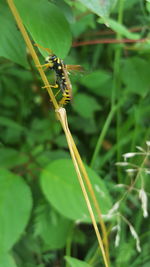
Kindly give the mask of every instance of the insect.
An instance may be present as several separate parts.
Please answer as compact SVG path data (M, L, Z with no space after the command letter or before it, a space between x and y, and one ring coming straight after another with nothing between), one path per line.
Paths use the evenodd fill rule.
M55 55L48 55L50 56L46 57L45 62L48 67L48 63L49 64L49 68L54 70L56 74L56 83L55 87L57 88L58 86L62 92L62 98L59 102L59 103L61 106L67 104L72 98L72 86L70 80L68 76L68 72L66 66L62 60Z
M58 104L61 106L65 105L72 100L72 86L69 77L69 72L67 71L72 70L81 71L82 69L83 68L79 65L66 65L63 61L63 60L58 57L54 54L50 54L50 55L46 57L44 66L47 68L54 70L56 74L56 84L53 86L52 87L56 88L60 88L60 89L56 95L61 91L62 93L62 97ZM35 45L40 47L41 48L42 48L50 53L52 51L47 48L43 48L43 47L36 44Z

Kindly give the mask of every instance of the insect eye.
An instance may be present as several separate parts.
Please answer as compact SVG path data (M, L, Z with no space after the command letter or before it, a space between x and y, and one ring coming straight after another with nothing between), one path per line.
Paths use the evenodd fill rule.
M56 57L56 55L51 55L50 58L52 60L54 60Z

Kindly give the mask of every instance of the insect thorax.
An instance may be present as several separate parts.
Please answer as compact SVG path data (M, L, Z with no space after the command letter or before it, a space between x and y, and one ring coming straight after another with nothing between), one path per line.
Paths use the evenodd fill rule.
M45 63L50 63L51 65L49 68L54 70L56 74L56 82L59 84L60 88L62 91L63 93L66 89L66 79L64 73L65 64L64 64L63 60L62 60L55 55L50 55L45 59Z

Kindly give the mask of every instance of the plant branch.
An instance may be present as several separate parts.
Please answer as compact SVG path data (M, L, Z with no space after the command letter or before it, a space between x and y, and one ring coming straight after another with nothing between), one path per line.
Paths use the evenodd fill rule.
M97 238L102 254L105 265L107 267L109 266L108 263L102 240L96 221L94 213L90 202L89 197L86 190L80 170L78 163L79 158L78 161L76 157L79 154L74 153L75 144L69 130L68 125L66 114L66 112L64 108L59 108L59 109L55 111L57 112L61 123L65 133L68 145L73 162L74 166L75 167L78 179L79 182L85 199L89 212L92 222ZM81 166L83 168L82 171L82 172L86 172L83 167L83 162ZM85 180L85 175L84 178ZM89 178L88 179L89 181Z

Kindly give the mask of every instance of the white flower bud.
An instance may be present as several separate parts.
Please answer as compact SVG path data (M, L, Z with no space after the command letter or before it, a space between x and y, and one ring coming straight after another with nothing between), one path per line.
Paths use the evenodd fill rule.
M144 218L148 217L147 204L148 200L147 202L147 196L143 188L139 191L139 197L141 201L142 205L143 215L143 217L146 217Z
M140 241L138 236L134 228L130 223L129 225L130 231L132 235L136 241L136 247L138 252L141 252Z
M127 162L118 162L114 165L121 166L128 166L129 163Z
M146 141L147 146L150 146L150 141Z
M133 157L138 153L135 152L131 152L123 154L123 156L125 159Z

